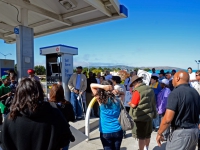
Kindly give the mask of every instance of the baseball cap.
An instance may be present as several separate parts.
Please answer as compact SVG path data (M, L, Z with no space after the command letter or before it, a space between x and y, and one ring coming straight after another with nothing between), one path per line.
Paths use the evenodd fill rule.
M82 66L78 66L78 67L75 68L77 69L83 69Z
M3 80L7 79L8 75L4 75L0 78Z
M33 73L34 73L36 72L32 69L28 69L27 72L28 74Z
M176 70L174 69L171 71L176 73Z
M161 82L162 83L166 85L169 85L169 80L165 79L162 79Z

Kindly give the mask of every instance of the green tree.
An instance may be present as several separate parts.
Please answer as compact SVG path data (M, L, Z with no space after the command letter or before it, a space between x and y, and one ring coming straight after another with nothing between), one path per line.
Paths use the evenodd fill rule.
M141 68L134 68L134 72L135 70L136 72Z
M98 70L101 70L102 73L104 71L103 68L99 67Z
M84 67L82 71L82 74L84 72L88 72L88 68L86 67Z
M116 71L116 68L112 68L111 71Z
M97 68L93 67L92 67L89 69L92 73L93 71L94 70Z
M151 70L149 68L145 68L144 71L148 71L147 72Z
M36 66L34 68L36 74L39 75L45 75L46 71L45 67L40 65Z
M102 71L98 69L94 69L92 72L96 74L97 76L97 74L102 72Z
M110 68L106 68L105 66L104 71L105 73L106 70L111 71L111 69Z
M122 70L119 68L115 68L114 71L118 72L118 71Z

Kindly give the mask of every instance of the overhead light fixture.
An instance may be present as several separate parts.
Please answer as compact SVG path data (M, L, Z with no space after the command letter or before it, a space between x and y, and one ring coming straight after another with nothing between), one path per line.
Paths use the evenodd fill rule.
M76 0L59 0L59 3L64 6L67 10L77 7L77 3Z

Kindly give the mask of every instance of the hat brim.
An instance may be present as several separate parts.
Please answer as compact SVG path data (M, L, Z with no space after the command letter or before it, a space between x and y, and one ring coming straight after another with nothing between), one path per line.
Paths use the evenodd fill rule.
M4 80L8 78L8 77L9 76L5 75L0 78L3 80Z
M35 73L33 71L29 71L26 73L30 74Z
M136 80L131 81L130 87L134 86L132 84L136 81L140 79L143 79L143 77L139 77L135 79Z
M163 84L167 86L169 86L169 82L168 84L161 81L161 84Z

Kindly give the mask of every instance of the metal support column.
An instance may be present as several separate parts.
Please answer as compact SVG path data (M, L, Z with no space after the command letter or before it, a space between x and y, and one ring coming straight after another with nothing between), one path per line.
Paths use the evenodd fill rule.
M27 70L29 69L33 69L34 67L34 34L33 29L28 27L28 10L24 8L21 8L21 25L14 30L18 31L16 33L16 53L18 76L19 80L23 77L27 77Z
M27 70L31 68L34 68L34 44L33 29L28 27L23 26L19 26L19 34L16 35L16 50L17 50L16 54L17 58L17 62L18 78L21 79L23 77L27 77Z

